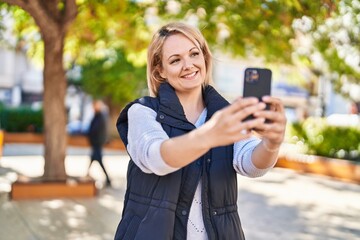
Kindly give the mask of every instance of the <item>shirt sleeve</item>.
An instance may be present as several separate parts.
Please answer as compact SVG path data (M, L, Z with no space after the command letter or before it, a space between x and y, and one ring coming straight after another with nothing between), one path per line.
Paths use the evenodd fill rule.
M133 104L128 111L128 140L127 151L136 165L145 173L153 173L157 175L165 175L180 169L178 168L174 168L166 164L161 155L160 151L160 147L163 141L170 139L163 129L160 123L156 121L156 112L150 108L147 107L140 104Z
M237 173L244 176L253 178L260 177L266 174L269 170L273 168L276 162L276 161L269 167L264 169L260 169L255 166L252 161L252 154L255 148L261 141L259 138L255 137L250 137L252 138L242 140L234 144L234 153L233 166Z

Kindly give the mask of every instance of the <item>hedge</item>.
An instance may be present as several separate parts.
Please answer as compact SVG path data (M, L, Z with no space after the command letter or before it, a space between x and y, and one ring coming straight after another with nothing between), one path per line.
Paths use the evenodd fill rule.
M334 126L327 124L326 119L311 117L300 123L291 123L288 127L288 138L291 143L300 143L304 145L305 153L308 154L323 156L327 157L344 159L358 161L360 162L360 126L355 127L353 126Z
M42 109L38 110L35 110L29 107L24 106L13 108L8 107L0 106L0 128L8 132L32 132L41 133L43 130L43 113Z

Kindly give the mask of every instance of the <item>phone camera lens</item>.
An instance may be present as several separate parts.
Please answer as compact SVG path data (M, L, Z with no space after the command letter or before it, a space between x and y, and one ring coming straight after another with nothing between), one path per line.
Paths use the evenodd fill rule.
M259 74L257 70L253 69L254 70L251 70L247 72L246 73L246 81L250 83L254 83L258 81L259 79Z

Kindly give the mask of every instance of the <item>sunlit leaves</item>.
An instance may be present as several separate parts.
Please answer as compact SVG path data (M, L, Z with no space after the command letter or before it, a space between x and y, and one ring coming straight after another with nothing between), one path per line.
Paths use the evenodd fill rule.
M127 60L136 66L143 67L145 63L146 48L153 31L166 22L175 20L186 21L199 27L212 48L214 52L224 51L234 56L255 56L263 58L272 63L290 63L294 58L312 69L316 63L311 55L316 51L321 53L330 70L347 76L350 82L357 78L354 68L342 54L332 41L335 36L328 33L331 28L336 33L340 33L343 26L328 27L325 20L348 14L350 4L354 4L359 1L345 0L321 0L317 1L305 0L180 0L129 0L77 0L78 8L78 15L67 35L65 49L65 66L69 67L75 64L86 65L90 61L102 59L106 56L111 62L111 52L121 49ZM39 40L40 35L31 32L37 32L31 19L28 15L19 12L16 18L16 30L25 34L35 42ZM360 46L359 39L360 33L355 31L353 27L351 31L347 31L350 46ZM300 24L294 28L297 23L304 23L302 33L310 35L315 39L306 46L298 33ZM354 11L357 6L351 6L354 13L350 18L353 26L359 25L359 10ZM39 52L41 45L29 51L34 56ZM346 8L338 7L345 3ZM323 27L325 32L321 32ZM356 48L352 52L356 53Z
M68 36L68 41L72 42L73 49L71 54L75 60L81 63L85 62L87 57L91 55L95 52L104 50L107 48L121 48L125 49L126 53L141 51L145 48L148 41L151 36L145 25L143 17L144 13L133 3L126 1L118 1L114 0L102 1L101 5L98 1L84 1L79 7L79 12L76 21L73 25ZM100 45L99 42L105 43Z
M198 0L172 0L170 1L160 1L151 6L158 9L158 13L161 17L170 20L179 19L197 24L203 33L213 49L224 50L236 56L241 56L254 55L263 57L272 62L277 62L284 61L289 62L291 59L292 46L290 40L294 38L295 34L292 28L293 20L304 15L314 16L315 22L325 18L331 10L329 0L317 1L283 0L270 0L266 1L254 0L250 1L246 0L210 0L206 1ZM175 11L170 6L182 6ZM177 2L177 5L172 2Z
M85 91L96 97L104 97L109 101L113 103L122 105L127 102L131 101L136 96L140 96L141 91L145 90L146 84L146 71L145 66L140 67L136 66L125 56L124 51L120 49L110 51L104 56L100 58L94 58L88 59L87 63L82 66L82 75L81 80Z
M295 26L299 33L303 41L299 43L296 54L300 55L303 60L307 58L310 62L311 67L328 79L331 80L336 91L356 101L360 101L360 97L358 93L360 90L356 84L360 84L360 2L352 0L343 0L338 3L335 11L322 23L311 22L312 28L305 27L310 24L306 18L301 19L309 23ZM357 87L358 91L354 91Z

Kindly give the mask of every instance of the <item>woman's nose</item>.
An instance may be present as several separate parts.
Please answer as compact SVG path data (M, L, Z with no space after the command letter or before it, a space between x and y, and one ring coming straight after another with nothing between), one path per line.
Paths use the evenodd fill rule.
M193 68L194 66L192 62L193 61L187 60L184 61L183 70L189 70Z

